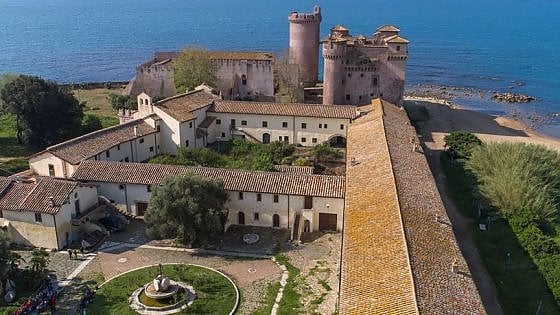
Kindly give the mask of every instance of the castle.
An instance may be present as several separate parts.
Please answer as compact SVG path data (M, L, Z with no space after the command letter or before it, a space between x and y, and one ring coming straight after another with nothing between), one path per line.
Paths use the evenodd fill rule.
M274 54L267 52L232 52L210 51L210 58L217 68L217 83L215 87L225 100L242 100L271 101L274 97L273 72L274 68ZM137 67L135 76L129 83L123 93L134 97L143 92L154 97L166 98L186 91L176 91L173 74L174 72L172 60L180 54L177 52L156 52L153 58Z
M332 28L328 37L320 41L321 8L315 5L312 13L303 13L293 12L289 14L289 63L297 66L299 79L303 87L315 87L318 81L319 47L321 43L324 66L322 104L363 105L378 97L398 105L402 105L405 77L405 68L408 55L408 45L409 41L399 35L400 30L394 26L386 25L378 28L370 38L362 35L352 36L347 28L339 25ZM274 54L265 52L217 52L210 52L210 57L217 67L217 89L225 100L241 100L270 101L274 100ZM144 92L153 97L168 97L185 91L176 91L174 82L172 60L179 54L176 52L156 52L153 58L137 67L136 74L123 93L134 96Z

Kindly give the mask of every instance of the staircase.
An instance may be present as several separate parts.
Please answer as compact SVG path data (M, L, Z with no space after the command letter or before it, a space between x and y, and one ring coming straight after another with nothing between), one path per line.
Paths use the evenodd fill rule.
M301 214L296 214L296 216L294 220L293 232L292 237L292 241L294 242L298 242L300 241L302 226Z

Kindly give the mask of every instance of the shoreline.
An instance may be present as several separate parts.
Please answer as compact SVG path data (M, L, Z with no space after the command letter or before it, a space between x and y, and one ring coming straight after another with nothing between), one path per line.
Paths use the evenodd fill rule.
M451 131L458 130L465 130L475 134L484 141L493 142L501 142L505 141L530 143L543 145L553 150L560 151L560 138L544 134L527 125L524 121L501 115L491 115L466 108L459 103L445 99L432 96L405 96L403 101L407 102L422 103L428 111L429 117L424 124L431 125L432 138L443 146L443 136Z

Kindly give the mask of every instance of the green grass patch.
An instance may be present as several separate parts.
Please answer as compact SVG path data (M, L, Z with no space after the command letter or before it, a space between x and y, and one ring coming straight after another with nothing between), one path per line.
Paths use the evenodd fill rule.
M86 106L84 109L84 114L93 114L99 116L116 116L116 114L108 100L108 96L111 94L115 94L119 95L122 93L122 89L116 89L98 88L96 89L74 89L73 92L74 96L81 102L85 102Z
M322 280L322 279L317 282L327 291L331 291L332 289L328 283L324 280Z
M260 302L262 306L257 310L251 313L253 315L269 315L271 312L274 305L277 294L280 287L280 283L277 281L274 282L267 285L266 295L264 297Z
M31 155L36 151L34 151L25 147L25 146L18 143L16 133L16 116L9 114L0 115L0 158L6 158L21 157Z
M236 300L236 291L228 279L217 273L202 267L187 265L164 265L163 268L165 275L174 280L178 281L182 281L193 286L196 292L197 298L192 305L180 314L228 314L234 307ZM125 274L114 279L99 289L92 305L88 306L88 313L95 314L137 314L128 308L128 299L133 291L149 282L153 280L159 270L157 266L148 267Z
M97 115L101 122L102 128L105 128L117 125L119 124L119 120L117 116L111 116Z
M278 262L286 266L289 276L288 280L284 289L283 297L279 304L278 314L297 314L297 312L302 306L301 300L301 295L296 289L297 285L296 278L300 273L300 270L291 264L286 256L278 253L275 257Z
M470 219L472 234L484 263L496 287L500 304L505 314L535 314L542 302L540 314L560 314L560 309L548 287L540 271L530 256L523 248L506 220L499 218L492 219L488 231L482 231L478 229L479 220L473 196L474 179L464 168L464 161L451 159L445 152L441 156L441 164L446 176L446 191L456 206L464 215Z
M14 159L6 161L7 162L0 162L0 176L9 176L23 171L29 169L29 164L26 158L15 158Z

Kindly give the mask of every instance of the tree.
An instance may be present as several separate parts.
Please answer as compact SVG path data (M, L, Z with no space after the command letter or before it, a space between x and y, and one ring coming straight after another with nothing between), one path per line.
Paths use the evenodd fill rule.
M190 246L207 244L214 236L223 235L228 212L223 206L228 197L222 182L207 179L191 174L183 176L166 178L161 185L154 188L145 217L147 235L153 239L168 238L176 238L178 242Z
M31 270L37 275L42 277L45 273L47 266L49 262L49 253L43 248L35 248L32 252L32 256L30 262L31 266Z
M181 51L181 53L173 60L174 72L174 80L177 91L184 92L188 90L194 90L195 87L203 83L213 86L217 83L217 67L211 59L210 53L206 48L200 47L187 47Z
M77 135L81 132L81 122L83 115L83 107L73 95L69 88L57 85L54 81L46 81L38 77L22 75L4 86L0 93L0 97L4 103L3 111L16 115L17 138L19 143L37 147L47 146L70 138Z
M83 133L89 133L103 128L101 121L97 116L90 114L86 114L83 118L82 124L83 126Z
M469 158L474 148L478 146L482 145L482 141L475 135L471 133L464 131L454 131L444 137L445 145L448 151L455 158Z
M9 83L13 81L18 77L17 75L9 74L4 74L0 76L0 91ZM0 97L0 111L4 111L4 103L2 99Z
M289 53L284 50L275 64L276 81L281 103L282 102L291 103L303 102L304 98L304 92L302 83L300 82L298 65L289 63Z
M335 148L331 147L330 143L327 141L324 142L319 144L313 147L312 152L312 157L313 155L315 161L319 163L323 163L332 158L338 158L342 157L342 155L341 151Z
M137 100L129 95L111 94L110 93L107 97L108 100L114 110L125 109L137 110Z

